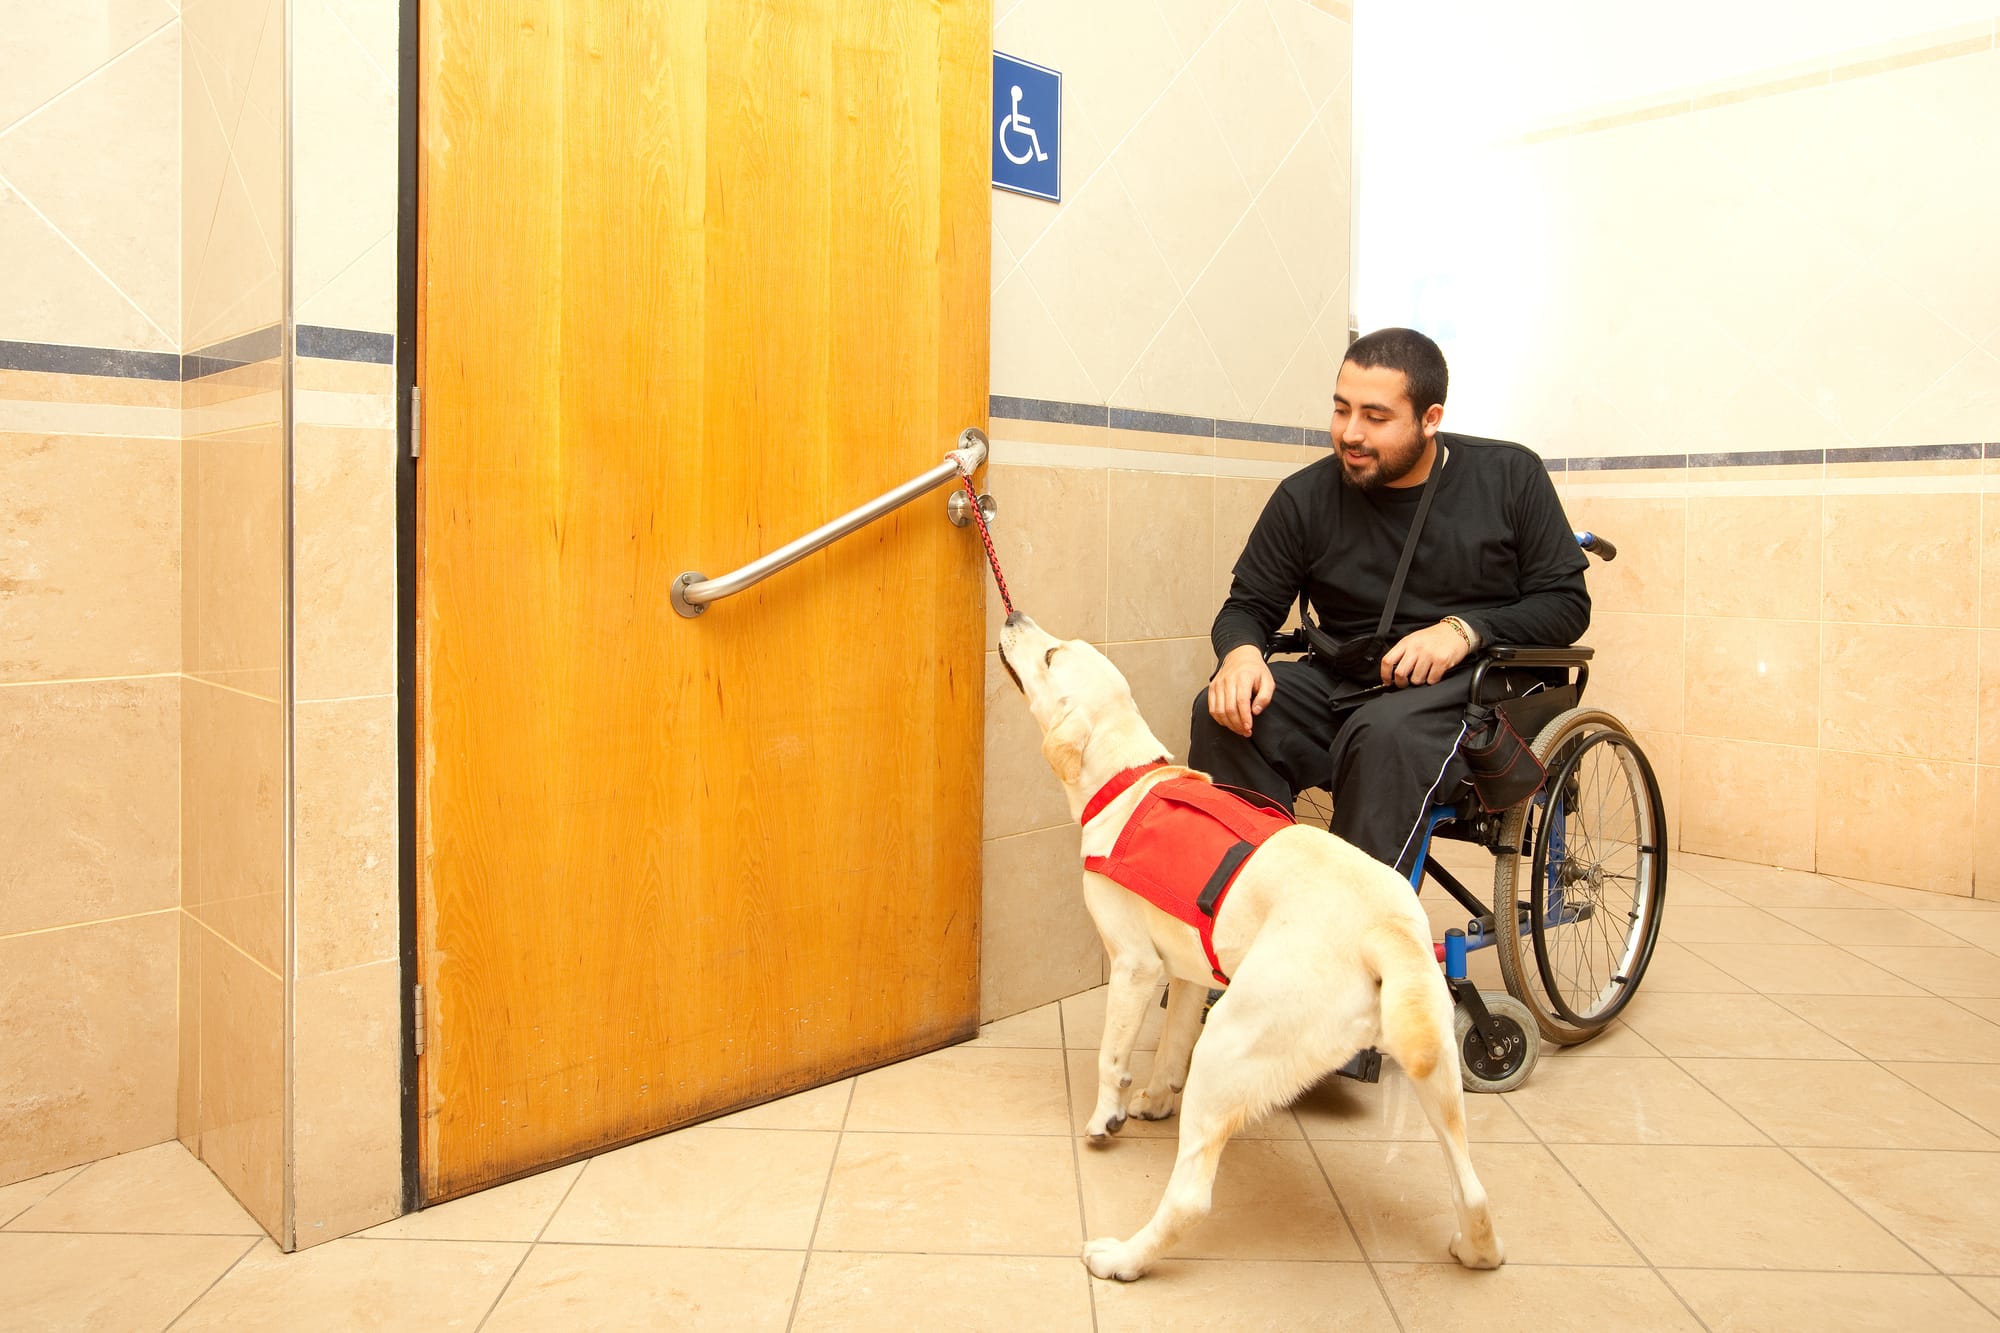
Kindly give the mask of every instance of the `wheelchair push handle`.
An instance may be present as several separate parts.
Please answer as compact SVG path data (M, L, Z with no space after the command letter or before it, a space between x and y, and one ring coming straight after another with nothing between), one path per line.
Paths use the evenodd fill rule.
M1580 547L1586 552L1598 555L1601 559L1608 562L1616 558L1618 550L1610 540L1588 531L1576 531L1574 535Z

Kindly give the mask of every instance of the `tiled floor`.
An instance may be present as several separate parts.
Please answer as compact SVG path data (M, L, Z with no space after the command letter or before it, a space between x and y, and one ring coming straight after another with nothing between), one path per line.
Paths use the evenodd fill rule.
M1336 1081L1247 1131L1224 1157L1213 1216L1156 1274L1130 1287L1090 1280L1076 1257L1083 1238L1134 1227L1152 1208L1171 1162L1173 1126L1133 1123L1107 1151L1078 1143L1103 999L1093 992L990 1026L976 1042L499 1188L288 1257L277 1253L205 1170L173 1143L0 1189L0 1329L931 1329L945 1330L1308 1329L2000 1329L2000 906L1687 856L1676 859L1665 943L1627 1021L1592 1045L1549 1055L1520 1091L1470 1099L1475 1161L1492 1197L1511 1262L1496 1274L1467 1273L1448 1262L1449 1210L1437 1151L1399 1078L1371 1087Z

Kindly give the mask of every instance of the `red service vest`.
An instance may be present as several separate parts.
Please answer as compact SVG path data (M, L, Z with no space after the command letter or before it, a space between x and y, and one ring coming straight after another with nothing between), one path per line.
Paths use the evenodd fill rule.
M1149 787L1120 833L1109 856L1086 856L1085 869L1103 874L1198 931L1216 982L1227 986L1213 943L1213 922L1231 885L1252 853L1273 834L1295 822L1289 814L1272 806L1258 806L1203 778L1174 777ZM1082 816L1085 823L1143 773L1160 765L1154 763L1123 771L1092 799Z

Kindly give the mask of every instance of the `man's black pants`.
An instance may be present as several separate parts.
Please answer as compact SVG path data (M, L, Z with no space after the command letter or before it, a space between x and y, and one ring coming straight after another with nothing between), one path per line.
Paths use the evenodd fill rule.
M1277 659L1268 663L1277 687L1264 712L1255 717L1250 738L1240 737L1210 716L1206 688L1193 701L1189 765L1222 783L1253 789L1291 808L1299 790L1324 787L1333 797L1331 831L1408 876L1421 840L1421 821L1435 794L1454 790L1466 772L1456 750L1464 728L1471 672L1458 672L1437 683L1391 691L1355 704L1341 699L1359 689L1302 660Z

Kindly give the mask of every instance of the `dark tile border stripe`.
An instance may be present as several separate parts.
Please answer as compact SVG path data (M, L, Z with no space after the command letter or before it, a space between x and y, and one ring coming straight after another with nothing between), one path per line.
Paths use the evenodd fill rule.
M1688 464L1688 454L1654 455L1583 457L1571 457L1565 460L1567 471L1652 470L1685 468Z
M282 349L282 333L279 326L273 324L183 355L182 361L182 380L191 381L224 371L275 359Z
M1116 407L1109 407L1108 412L1108 424L1113 429L1199 437L1214 438L1216 433L1215 419L1171 413Z
M272 325L183 354L0 340L0 369L159 381L188 381L277 357L281 341L281 328ZM395 337L391 334L313 326L297 326L296 337L297 355L309 358L384 365L394 364Z
M989 401L989 415L993 417L1064 424L1104 426L1108 421L1108 410L1105 406L1045 400L997 396L990 396Z
M1819 465L1824 461L1825 451L1820 449L1692 453L1687 456L1687 466L1693 468L1805 465Z
M2000 457L2000 442L1897 445L1828 449L1770 450L1629 456L1590 456L1542 459L1550 473L1807 465L1827 463L1971 460ZM991 418L1084 425L1105 425L1118 429L1284 444L1325 451L1321 432L1311 428L1206 418L1120 407L996 395L988 399Z
M1831 463L1910 461L1935 461L1977 459L1982 458L1982 444L1972 443L1887 446L1830 449L1826 451L1826 462Z
M176 353L123 350L0 340L0 369L161 381L177 381L182 378L181 357Z
M1304 427L1284 426L1219 419L1214 423L1217 438L1295 445L1308 444L1307 431Z
M382 365L390 365L394 363L395 338L393 334L325 327L300 325L296 331L297 354L302 357Z

